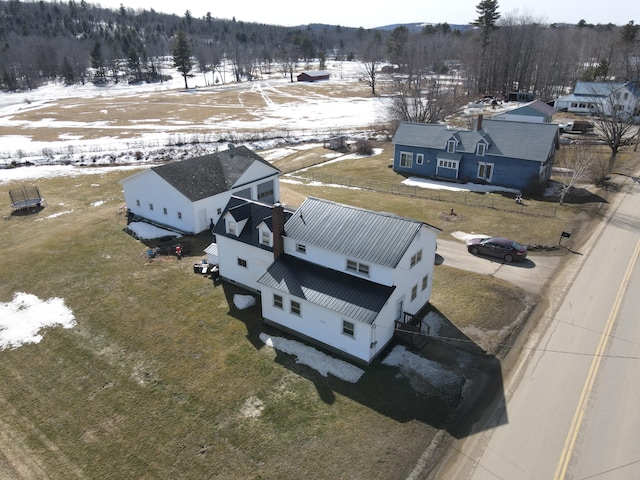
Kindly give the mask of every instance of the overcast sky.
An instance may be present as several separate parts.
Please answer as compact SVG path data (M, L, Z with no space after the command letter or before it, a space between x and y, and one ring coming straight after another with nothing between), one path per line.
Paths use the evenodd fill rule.
M370 28L401 23L433 23L468 24L477 17L476 6L481 0L399 0L383 3L356 1L326 0L314 3L296 2L289 0L256 0L209 2L182 2L174 0L103 0L95 2L87 0L91 4L98 4L103 7L117 9L121 4L132 9L153 9L158 12L175 14L182 17L188 9L194 17L204 17L208 11L215 18L234 18L238 21L255 22L275 25L294 26L312 23ZM587 23L624 25L631 21L640 22L640 0L584 0L578 1L538 0L534 2L519 0L498 0L499 10L503 15L512 14L531 17L543 23L567 23L576 24L583 18Z

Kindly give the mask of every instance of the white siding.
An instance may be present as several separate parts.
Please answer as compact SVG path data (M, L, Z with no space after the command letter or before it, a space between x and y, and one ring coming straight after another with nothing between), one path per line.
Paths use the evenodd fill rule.
M346 269L347 257L329 250L318 248L312 245L305 245L306 249L305 253L302 253L297 250L297 242L293 239L284 236L284 252L288 254L331 269L342 272L365 278L379 284L389 286L393 285L393 269L379 265L365 262L369 267L369 275L356 275ZM348 257L349 259L359 261L360 259Z
M273 253L248 245L223 236L218 236L217 240L219 255L218 261L219 265L220 275L255 291L259 291L263 287L257 283L257 279L264 273L273 261ZM238 264L238 259L246 260L246 267L242 266Z
M420 233L414 240L408 249L394 273L394 283L397 287L393 296L394 302L404 295L404 311L411 314L416 314L429 300L432 288L432 284L437 235L427 227L422 227ZM422 250L422 260L411 268L411 258L418 250ZM417 296L413 301L411 298L411 290L417 284ZM422 282L425 275L428 275L428 283L426 289L422 290Z
M194 219L192 203L183 195L171 186L152 170L147 170L122 181L127 208L136 215L166 225L188 232L194 232ZM178 212L182 213L182 219L178 218ZM166 207L167 213L163 213Z
M290 296L263 286L262 297L262 313L264 318L289 330L294 331L347 354L368 363L373 356L371 347L372 339L372 326L343 317L333 312L295 297ZM343 320L351 321L354 325L354 337L349 336L342 333ZM301 316L290 313L290 300L298 301L301 305ZM283 296L283 309L275 308L272 301L274 293ZM379 348L377 343L375 351Z

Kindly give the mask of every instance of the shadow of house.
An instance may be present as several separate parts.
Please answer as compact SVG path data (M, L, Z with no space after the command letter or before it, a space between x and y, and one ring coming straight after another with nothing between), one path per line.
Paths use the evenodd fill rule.
M337 396L345 396L383 415L402 423L418 420L436 429L443 429L456 438L463 438L475 432L476 424L487 408L494 402L499 407L493 416L495 422L482 425L481 429L488 429L507 422L501 362L495 357L487 354L448 320L443 318L443 325L440 329L439 339L432 337L424 347L411 353L439 370L447 382L435 382L424 377L419 370L406 365L397 366L385 364L385 358L399 345L394 342L369 366L357 365L365 371L362 377L355 383L344 381L332 375L323 376L318 370L297 362L296 356L276 350L276 362L291 372L312 382L321 400L328 404L334 403ZM266 346L259 336L264 333L271 336L302 342L299 337L290 335L263 322L259 299L253 307L242 310L234 307L234 295L250 293L235 285L223 283L224 294L230 306L230 315L246 324L246 339L258 350ZM316 346L311 347L330 355L334 354Z

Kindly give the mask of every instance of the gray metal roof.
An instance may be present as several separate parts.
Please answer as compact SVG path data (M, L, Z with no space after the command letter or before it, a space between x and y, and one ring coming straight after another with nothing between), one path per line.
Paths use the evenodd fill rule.
M347 318L369 324L373 324L379 313L393 292L395 287L384 286L371 281L327 268L287 255L283 255L258 279L258 283L309 302L335 312Z
M558 144L558 128L557 124L484 119L480 130L460 130L450 129L445 125L414 123L404 122L400 124L393 138L393 144L445 150L448 140L454 138L459 141L455 152L474 153L478 142L482 139L486 140L488 144L486 155L543 162L547 160L551 147Z
M625 85L623 82L593 82L577 81L573 93L575 95L583 95L595 97L607 97Z
M252 164L257 161L266 165L273 169L274 175L279 175L280 171L254 152L242 145L228 150L208 155L170 163L151 169L190 200L195 201L213 196L231 189Z
M555 109L546 103L540 100L535 100L531 102L495 115L491 118L497 119L506 115L522 115L545 116L551 117L556 111Z
M367 210L316 198L308 197L285 224L285 235L299 243L311 245L362 261L394 268L398 263L421 228L425 223L400 217L392 214ZM427 225L439 233L440 229Z

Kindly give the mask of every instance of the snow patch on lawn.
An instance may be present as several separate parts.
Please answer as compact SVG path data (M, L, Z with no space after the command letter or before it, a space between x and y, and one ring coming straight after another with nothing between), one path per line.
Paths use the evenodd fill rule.
M236 294L233 298L234 305L241 310L249 308L255 305L256 301L254 297L250 295L246 295Z
M6 303L0 302L0 350L13 349L27 343L39 343L43 337L39 332L44 328L58 326L65 328L73 328L77 323L71 310L64 304L64 300L57 298L51 298L45 301L32 294L19 292L14 294L13 301Z
M146 240L164 237L169 235L174 236L179 239L182 235L170 230L160 228L145 222L131 222L127 227L135 236L136 238Z
M364 373L362 369L345 361L334 358L314 348L293 340L268 335L265 333L261 333L259 339L268 346L282 352L296 357L296 363L302 364L314 369L322 375L326 377L330 374L342 380L352 383L356 383Z

